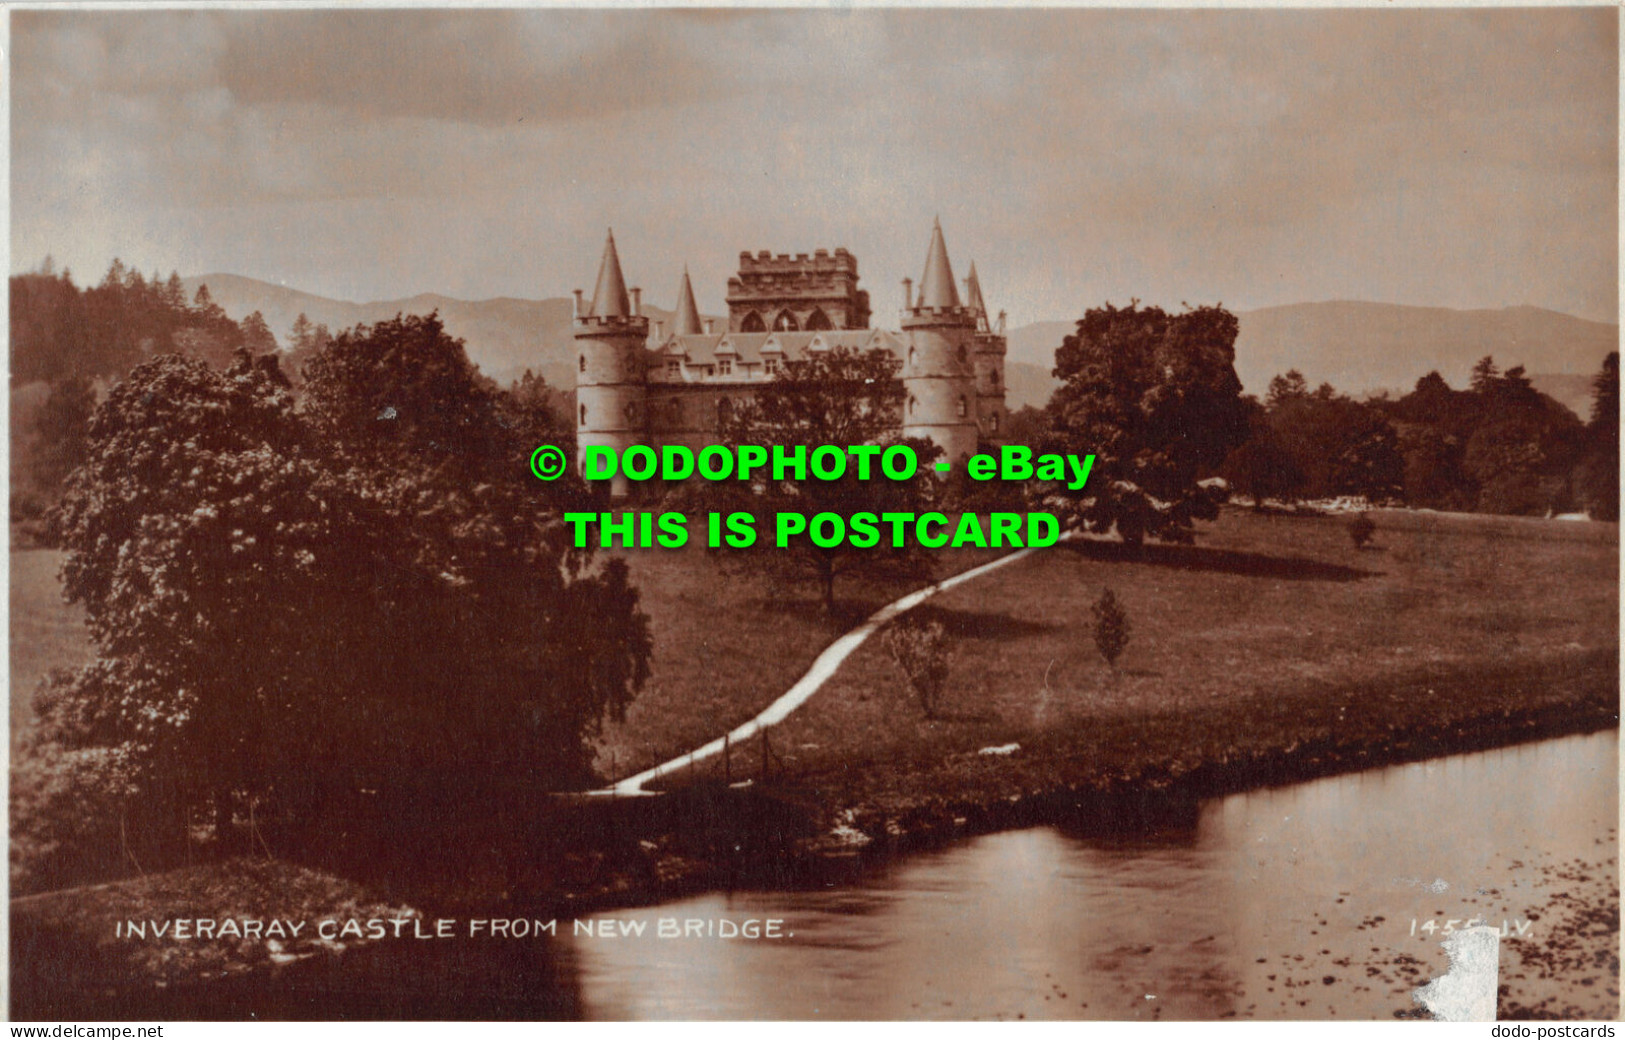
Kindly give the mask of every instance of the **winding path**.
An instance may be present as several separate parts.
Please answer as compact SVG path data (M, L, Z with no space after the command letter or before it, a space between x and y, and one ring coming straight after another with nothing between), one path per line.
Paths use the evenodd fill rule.
M658 794L644 789L647 783L721 753L728 743L738 745L782 721L814 695L834 674L847 657L884 625L935 595L977 578L1030 555L1036 549L1028 548L1019 550L906 595L879 609L858 626L839 637L818 656L808 670L794 685L759 714L728 733L686 754L587 794L600 797L648 796Z

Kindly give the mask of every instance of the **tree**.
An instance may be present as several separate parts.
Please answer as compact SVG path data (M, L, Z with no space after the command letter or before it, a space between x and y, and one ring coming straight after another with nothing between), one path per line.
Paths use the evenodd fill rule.
M1129 642L1131 635L1131 626L1126 613L1112 589L1108 587L1091 609L1093 620L1093 636L1096 647L1110 667L1114 668L1117 660Z
M1470 388L1474 393L1485 394L1492 390L1499 379L1499 371L1491 355L1486 355L1477 362L1473 367L1470 379Z
M847 521L856 513L915 512L929 502L936 490L930 467L940 451L928 441L898 439L904 393L898 374L900 361L886 349L859 351L844 347L810 353L805 359L786 361L775 378L759 387L753 397L734 406L722 423L723 440L732 447L748 444L811 452L821 445L847 446L908 444L920 462L913 479L898 481L880 477L877 462L869 480L861 480L853 463L838 480L796 479L773 480L764 469L746 491L712 485L699 492L705 503L719 511L735 509L754 513L768 533L779 511L803 514L832 513ZM831 546L818 546L805 534L792 537L786 549L774 547L770 534L746 550L722 550L723 565L762 574L780 584L811 584L820 591L825 613L834 613L836 578L858 575L875 580L914 581L929 579L933 569L930 553L910 540L903 547L854 548L846 538Z
M1253 500L1255 509L1262 510L1266 500L1271 499L1291 503L1300 497L1308 480L1291 453L1284 448L1273 432L1266 428L1257 433L1228 457L1221 471L1232 487Z
M952 649L944 626L938 620L925 623L906 618L889 625L885 632L884 643L888 652L903 675L907 684L918 700L926 719L936 719L941 694L950 671Z
M1356 549L1363 549L1374 535L1376 528L1375 523L1365 513L1360 513L1349 522L1348 530L1351 541Z
M1305 398L1310 395L1305 377L1297 369L1292 369L1283 375L1278 375L1272 378L1267 391L1266 404L1269 409L1276 409L1286 402Z
M1220 499L1201 484L1248 435L1247 414L1233 362L1238 323L1233 315L1219 307L1201 307L1172 316L1155 307L1141 309L1136 301L1126 308L1106 307L1089 310L1057 351L1054 375L1064 382L1047 405L1052 435L1045 450L1096 456L1092 474L1085 488L1074 492L1063 486L1041 487L1036 497L1070 529L1105 531L1115 528L1127 543L1138 544L1146 534L1174 541L1191 541L1193 521L1216 519Z
M1605 360L1601 371L1593 383L1593 406L1586 432L1587 445L1585 455L1573 477L1577 495L1594 519L1616 521L1619 517L1619 441L1620 437L1619 352L1611 352Z
M1341 395L1327 386L1307 397L1287 399L1268 418L1273 433L1304 475L1304 494L1316 498L1342 495L1355 495L1381 499L1399 495L1405 470L1397 432L1379 409Z
M648 676L649 635L624 565L573 548L561 511L579 505L585 490L570 476L539 488L525 468L531 445L503 424L504 413L456 342L432 316L384 322L340 335L314 361L305 407L297 407L274 357L240 354L223 374L194 359L170 355L137 366L94 414L86 463L71 477L61 512L67 595L85 606L99 660L40 696L41 739L71 753L105 752L126 775L130 811L143 811L151 833L180 835L173 807L211 808L224 836L237 809L258 803L293 826L316 824L319 812L357 803L358 788L378 790L379 813L420 791L447 798L518 796L588 778L591 737L603 718L618 715Z
M262 314L256 310L248 315L240 324L241 334L241 345L252 353L261 354L273 352L279 348L277 342Z
M46 488L54 490L59 487L68 474L80 464L85 454L88 425L96 404L96 394L89 381L82 377L73 377L53 385L35 420L35 439L32 458L34 475Z

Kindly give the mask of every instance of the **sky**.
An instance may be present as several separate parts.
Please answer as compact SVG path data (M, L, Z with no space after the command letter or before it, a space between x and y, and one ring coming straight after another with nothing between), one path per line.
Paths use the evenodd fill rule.
M340 10L35 11L12 13L11 269L34 269L48 253L80 281L97 280L115 255L145 271L241 274L336 298L368 302L434 292L467 299L560 297L592 286L606 228L613 226L628 281L668 308L687 264L702 311L719 314L740 250L792 253L844 246L855 254L879 324L895 327L903 277L919 278L934 217L940 217L957 275L974 259L990 308L1008 310L1012 324L1072 319L1101 302L1222 303L1236 310L1338 298L1475 309L1528 304L1610 322L1618 315L1618 33L1615 7L1573 9L1125 10Z

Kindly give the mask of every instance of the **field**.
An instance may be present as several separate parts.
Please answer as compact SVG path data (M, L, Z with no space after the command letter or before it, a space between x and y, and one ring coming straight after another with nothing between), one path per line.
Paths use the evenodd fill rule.
M1201 529L1197 547L1149 546L1138 557L1109 542L1050 549L929 601L919 613L942 620L954 640L954 661L939 719L926 720L877 639L863 646L810 702L772 735L772 747L783 774L837 802L873 800L896 807L969 790L1012 790L1195 767L1312 744L1405 745L1415 733L1530 710L1562 713L1566 704L1617 702L1618 554L1616 526L1398 512L1377 512L1378 535L1366 549L1355 549L1340 518L1261 515L1237 509ZM606 726L597 763L605 777L621 777L681 753L748 719L792 684L833 637L906 589L851 583L836 586L841 608L828 618L808 591L777 595L758 580L723 575L698 551L624 550L656 634L652 679L621 722ZM48 668L76 665L91 655L79 611L59 601L56 552L12 553L12 740L26 721L28 695ZM1110 586L1128 610L1133 636L1116 669L1107 667L1091 641L1089 607ZM940 574L962 570L998 553L967 551L941 554ZM1008 756L978 756L980 748L1015 744L1022 749Z
M918 613L941 620L955 639L954 664L938 719L926 720L878 639L865 644L805 707L772 733L784 776L830 805L870 803L897 812L927 801L1145 778L1160 782L1215 763L1268 759L1306 747L1350 755L1347 768L1428 750L1500 741L1493 724L1530 725L1535 716L1594 726L1601 706L1617 705L1618 561L1616 526L1394 512L1377 513L1374 544L1356 550L1341 518L1263 515L1228 509L1219 523L1202 527L1198 547L1150 546L1138 557L1109 542L1050 549L929 601ZM645 589L658 634L656 693L609 734L622 775L718 735L782 693L832 632L811 602L775 604L696 562L665 554L633 553L628 557ZM1108 667L1091 641L1090 607L1106 587L1113 588L1129 613L1133 638L1115 669ZM865 590L852 605L852 618L903 590ZM705 726L671 707L703 704ZM1022 749L1004 757L977 752L1014 743ZM944 561L948 572L974 561Z
M74 668L90 660L94 653L85 629L83 609L63 602L58 574L63 554L48 550L25 550L10 553L10 739L13 750L29 723L31 696L40 680L53 668Z

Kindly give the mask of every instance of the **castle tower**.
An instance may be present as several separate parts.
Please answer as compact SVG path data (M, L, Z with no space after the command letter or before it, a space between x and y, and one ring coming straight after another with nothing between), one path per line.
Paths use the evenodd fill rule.
M750 333L812 331L869 328L870 305L868 292L858 288L857 259L846 248L836 248L833 253L819 248L812 256L741 252L739 273L728 281L729 331Z
M977 391L972 353L977 321L974 309L962 304L955 284L939 220L934 225L918 298L907 302L901 324L908 347L902 374L905 392L903 435L930 439L944 450L947 459L956 464L976 451L977 442Z
M976 326L973 342L972 354L976 392L976 419L983 439L996 442L1002 439L1007 417L1005 403L1005 364L1007 341L1004 335L1002 312L996 326L990 322L973 260L966 280L967 296L966 303L975 313Z
M588 445L603 445L620 452L643 441L646 423L644 354L649 322L629 298L611 230L607 238L591 304L582 312L580 289L575 291L574 335L578 351L577 414L578 467L582 465ZM611 496L622 497L629 491L626 479L618 474L611 483Z

